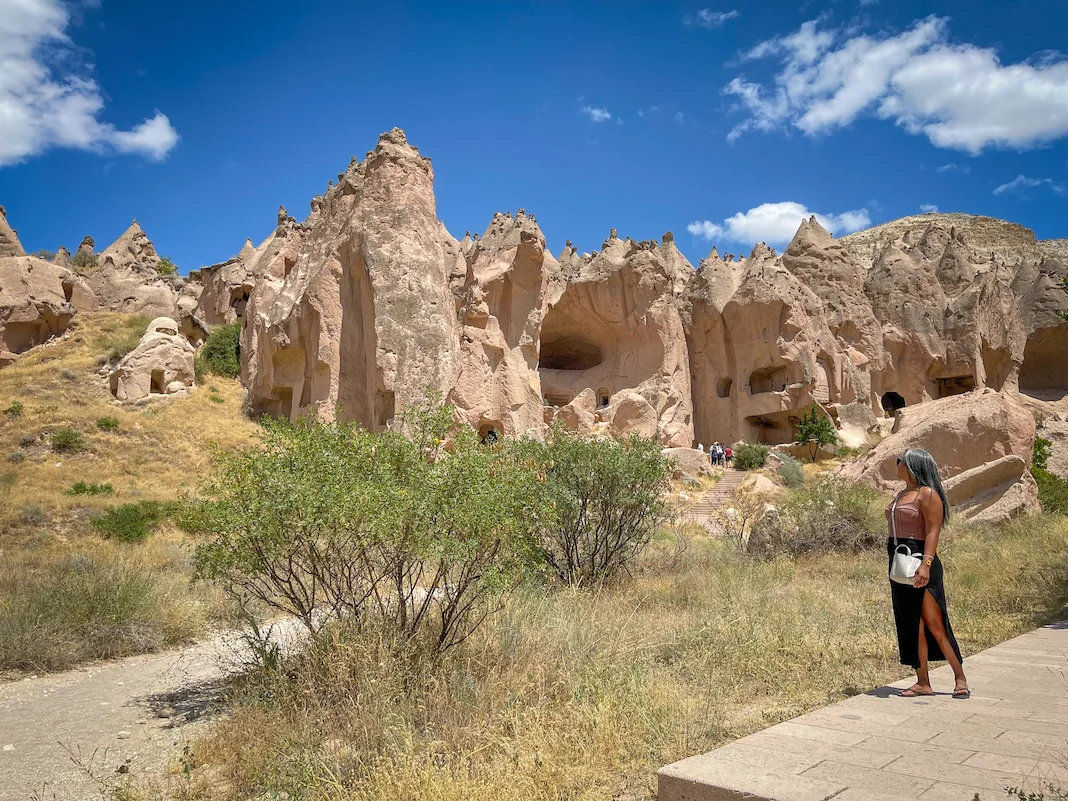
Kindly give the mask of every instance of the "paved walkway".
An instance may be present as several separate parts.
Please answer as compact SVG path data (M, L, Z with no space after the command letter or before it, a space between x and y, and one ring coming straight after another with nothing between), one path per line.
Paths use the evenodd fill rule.
M885 801L973 801L978 792L981 801L1006 801L1005 787L1045 790L1047 800L1063 797L1049 794L1048 784L1068 789L1068 623L1059 623L1033 631L968 658L965 664L973 694L969 700L951 699L952 674L947 666L932 671L932 683L941 693L928 699L897 698L898 689L912 685L912 678L824 708L741 739L709 753L677 762L660 769L658 801L733 801L740 799L772 801Z
M693 505L684 512L684 517L706 526L712 519L715 511L727 501L746 478L748 473L742 470L726 469L723 474L722 478Z

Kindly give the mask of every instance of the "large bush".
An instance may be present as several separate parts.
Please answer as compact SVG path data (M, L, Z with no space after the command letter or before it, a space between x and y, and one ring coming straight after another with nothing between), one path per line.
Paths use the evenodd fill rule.
M733 460L735 469L746 470L758 469L764 467L768 455L771 449L767 445L748 443L742 443L735 448L733 452Z
M788 493L778 504L775 514L764 516L753 528L747 544L750 551L770 556L785 553L789 554L824 550L841 551L872 547L884 542L887 535L885 517L882 510L883 500L873 488L829 474L814 484L800 487Z
M237 377L240 372L240 341L241 321L221 326L210 334L196 360L196 371L199 376L213 374L228 377Z
M626 569L628 562L643 550L660 527L671 516L664 497L673 470L655 441L634 436L624 440L586 439L557 427L546 444L526 443L525 448L534 456L545 476L539 505L536 509L540 554L559 579L570 584L586 584L610 580Z
M176 512L176 504L156 501L140 501L111 508L101 516L94 518L90 521L93 528L104 536L130 542L144 540L155 531L162 522Z
M359 625L371 619L386 622L402 639L425 638L440 651L465 639L501 602L505 592L530 570L534 553L531 534L536 517L530 510L537 474L519 462L513 449L484 447L471 427L457 425L451 407L428 407L403 416L401 431L370 433L349 423L267 420L262 444L246 451L215 453L213 473L185 510L184 525L200 535L194 558L197 574L298 618L313 633L334 617Z

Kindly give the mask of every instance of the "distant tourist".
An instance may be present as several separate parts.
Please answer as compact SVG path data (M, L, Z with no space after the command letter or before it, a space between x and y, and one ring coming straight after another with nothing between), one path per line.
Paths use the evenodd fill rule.
M950 625L943 581L943 567L936 553L942 526L948 520L949 507L934 458L926 450L911 447L897 460L897 477L905 482L905 488L886 509L889 530L888 549L893 607L901 663L917 670L917 683L899 693L903 698L934 695L929 676L929 661L948 661L956 681L951 697L962 699L971 697L962 663L961 654ZM915 572L910 582L907 577L913 568ZM898 551L904 559L894 560Z
M713 444L711 451L711 461L713 465L719 466L721 463L722 455L722 451L718 441Z
M698 443L698 450L703 453L704 453L704 448L703 443Z
M733 452L731 447L727 446L724 450L724 454L725 464L726 467L732 467Z

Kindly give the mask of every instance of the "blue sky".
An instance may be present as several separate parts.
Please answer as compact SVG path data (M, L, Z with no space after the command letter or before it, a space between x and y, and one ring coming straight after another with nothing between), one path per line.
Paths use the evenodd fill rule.
M758 239L781 247L804 213L816 213L839 234L934 207L1006 218L1033 228L1041 239L1068 235L1068 4L1060 0L980 0L904 3L843 0L744 3L526 2L461 3L255 2L0 0L0 198L26 249L74 247L88 233L104 248L136 217L157 246L184 271L229 258L249 236L257 243L272 230L279 203L302 220L313 197L356 155L362 159L382 131L398 125L434 163L439 215L454 236L484 229L495 211L524 207L535 214L555 254L569 238L582 250L598 249L611 228L638 240L668 232L695 265L715 243L722 252L748 252Z

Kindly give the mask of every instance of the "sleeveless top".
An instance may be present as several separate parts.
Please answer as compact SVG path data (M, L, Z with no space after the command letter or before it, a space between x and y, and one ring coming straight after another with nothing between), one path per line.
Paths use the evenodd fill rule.
M909 539L924 540L926 536L926 529L924 517L918 506L918 490L916 498L908 502L898 502L896 509L896 522L897 536L899 540ZM892 502L885 510L888 527L888 537L893 538L893 530L890 524L890 517L893 506Z

